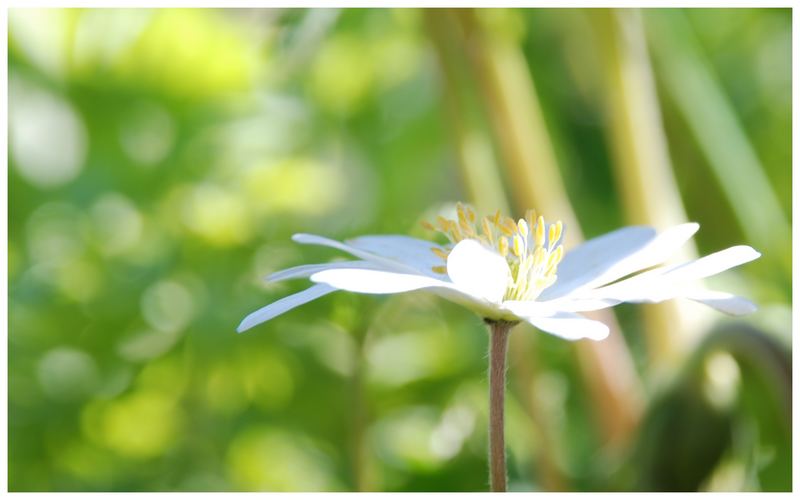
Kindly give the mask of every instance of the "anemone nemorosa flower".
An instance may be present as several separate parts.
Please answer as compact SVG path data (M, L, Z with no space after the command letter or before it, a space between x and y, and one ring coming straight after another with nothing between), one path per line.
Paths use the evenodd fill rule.
M308 277L314 284L308 289L281 299L250 314L240 324L237 331L242 332L310 301L337 290L371 294L390 294L420 290L426 290L471 309L488 321L527 322L541 330L569 340L585 338L600 340L608 335L609 329L605 324L584 317L576 313L603 309L622 303L654 303L676 298L694 300L731 315L749 314L757 309L752 302L728 293L701 288L697 281L758 258L760 254L749 246L735 246L689 262L659 267L700 228L696 223L681 224L660 232L645 226L625 227L588 241L565 253L562 244L563 226L561 222L546 224L543 218L530 211L518 221L497 214L477 220L473 208L458 204L456 221L438 217L435 225L425 223L426 228L443 233L450 242L444 245L400 235L364 236L341 242L309 234L295 234L293 240L299 243L328 246L350 254L355 260L298 266L271 274L267 279L273 281Z

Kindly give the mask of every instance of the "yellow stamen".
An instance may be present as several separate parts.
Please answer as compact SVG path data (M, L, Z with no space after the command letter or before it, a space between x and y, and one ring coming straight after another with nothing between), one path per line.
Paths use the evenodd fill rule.
M466 212L467 218L470 223L474 223L476 219L476 215L473 209L469 206L466 207Z
M482 229L490 244L490 246L493 246L493 234L488 217L484 217L482 220Z
M529 229L529 228L525 220L521 218L518 222L518 227L520 234L524 236L525 237L527 237Z
M503 219L501 228L503 232L510 236L519 230L516 223L511 217L507 217Z
M463 207L459 204L457 207L457 217L459 225L467 225L468 223L466 215Z
M500 237L500 238L498 242L498 250L500 254L505 258L508 254L509 248L508 239L505 237Z
M432 247L431 250L433 253L444 260L447 260L449 253L446 251L438 247Z
M518 233L513 236L513 252L515 256L519 257L523 254L523 249L524 243L523 245L522 239Z
M539 247L543 246L544 242L544 226L545 226L543 217L539 216L536 223L535 240L536 246Z
M533 210L527 210L523 218L515 219L503 216L499 210L492 215L480 218L480 224L474 208L459 202L456 206L456 217L449 219L439 216L433 223L427 222L421 223L425 229L441 232L450 240L449 246L431 248L432 253L445 262L454 245L465 239L472 239L503 256L507 261L511 274L503 300L535 300L543 290L554 283L557 278L557 268L565 253L560 243L564 227L560 221L547 225L544 219ZM446 265L431 267L434 272L446 275Z

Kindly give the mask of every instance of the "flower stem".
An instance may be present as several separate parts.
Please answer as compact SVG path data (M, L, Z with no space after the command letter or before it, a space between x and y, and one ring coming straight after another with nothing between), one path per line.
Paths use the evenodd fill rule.
M490 359L489 372L489 449L490 483L492 492L505 492L507 483L504 431L504 406L506 363L506 356L510 331L515 323L503 321L487 321L490 332L490 342L489 355Z

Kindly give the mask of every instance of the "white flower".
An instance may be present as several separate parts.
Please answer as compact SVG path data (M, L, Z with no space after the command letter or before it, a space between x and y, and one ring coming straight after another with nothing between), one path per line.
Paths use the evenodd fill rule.
M679 225L659 233L647 226L626 227L588 241L565 253L561 245L563 228L561 222L548 225L531 211L516 222L497 213L478 222L472 208L458 204L458 220L438 218L436 226L426 224L427 228L443 232L451 242L446 246L401 235L363 236L342 243L315 235L297 234L292 238L299 243L329 246L352 255L356 260L299 266L277 272L266 278L271 281L308 277L315 284L307 289L261 308L246 317L236 331L242 332L310 301L337 290L371 294L387 294L425 290L465 306L491 321L526 321L541 330L569 340L585 338L600 340L608 335L609 329L605 324L584 317L576 313L607 308L622 303L654 303L676 298L683 298L702 303L731 315L744 315L756 310L755 305L746 299L723 292L707 290L698 286L697 281L758 258L760 254L749 246L735 246L686 263L652 268L663 263L700 228L695 222Z

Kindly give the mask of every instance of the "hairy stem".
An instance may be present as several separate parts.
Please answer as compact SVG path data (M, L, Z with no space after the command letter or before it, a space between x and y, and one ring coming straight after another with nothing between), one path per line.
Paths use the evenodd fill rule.
M489 449L490 483L492 492L505 492L507 483L504 431L504 407L506 364L506 357L509 335L514 323L502 321L487 321L490 330L489 399Z

